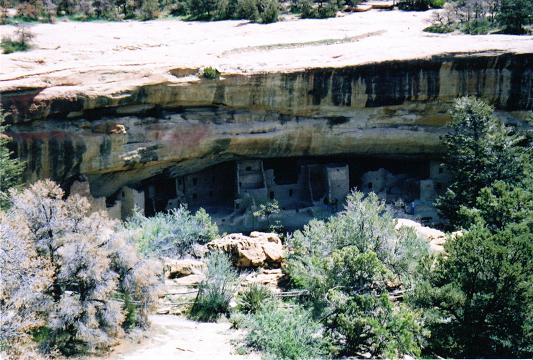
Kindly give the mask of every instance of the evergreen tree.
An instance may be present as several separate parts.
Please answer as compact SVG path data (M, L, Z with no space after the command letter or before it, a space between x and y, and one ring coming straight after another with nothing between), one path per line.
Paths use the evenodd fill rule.
M525 33L524 26L531 24L533 20L533 2L530 0L502 0L500 8L497 17L501 25L504 26L504 32L511 34L521 34Z
M422 306L425 310L425 317L431 332L429 348L430 353L446 357L463 358L530 358L533 354L533 294L532 290L533 278L533 218L530 217L519 224L513 223L494 233L482 225L477 225L464 235L448 241L445 246L446 256L442 256L428 282L417 287L414 303Z
M452 110L452 121L450 133L443 137L443 141L446 148L444 163L451 176L451 181L446 193L437 199L436 206L452 225L457 226L461 225L459 213L460 206L473 207L481 189L492 185L495 181L516 182L524 175L524 150L519 144L522 138L512 134L510 129L493 116L493 108L482 101L474 98L462 98L457 100Z
M24 167L24 163L17 159L14 159L12 153L8 148L8 143L10 142L10 138L5 133L6 127L2 125L4 120L4 115L0 107L0 209L7 206L7 195L6 197L7 190L21 184L22 180L22 174Z

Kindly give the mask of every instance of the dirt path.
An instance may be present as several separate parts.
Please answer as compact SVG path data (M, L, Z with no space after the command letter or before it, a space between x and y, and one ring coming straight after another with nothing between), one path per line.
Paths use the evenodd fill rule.
M236 335L235 331L231 330L229 323L199 323L180 317L169 315L155 315L151 317L152 326L140 343L124 342L103 359L108 360L161 360L180 359L195 360L206 359L210 360L229 359L261 359L257 354L241 356L236 354L234 349L230 342Z

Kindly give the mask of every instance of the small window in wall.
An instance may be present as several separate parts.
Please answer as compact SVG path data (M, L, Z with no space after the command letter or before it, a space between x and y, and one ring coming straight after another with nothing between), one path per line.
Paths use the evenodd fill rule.
M182 181L180 178L178 181L178 185L182 186L180 185L182 185Z
M246 171L251 171L252 169L252 167L251 166L247 166L246 169Z
M270 194L269 195L271 200L273 200L275 198L275 194L274 191L270 191Z
M293 189L289 189L289 197L292 197L293 195Z
M192 195L193 199L193 200L197 200L198 197L197 193L193 193L193 197Z
M193 185L196 186L198 182L198 180L195 176L195 178L193 178Z
M369 190L370 190L374 187L373 186L372 182L369 182L368 185L367 184Z

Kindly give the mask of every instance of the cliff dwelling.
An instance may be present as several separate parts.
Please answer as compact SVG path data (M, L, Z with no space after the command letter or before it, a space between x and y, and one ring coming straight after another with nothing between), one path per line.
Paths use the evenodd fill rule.
M275 201L279 206L279 213L272 215L288 229L297 229L313 218L325 218L343 209L345 198L353 188L367 193L374 192L399 215L418 219L429 224L438 223L439 217L433 206L436 195L446 188L447 177L437 160L403 159L393 159L370 157L339 157L304 157L261 159L246 159L221 163L190 174L177 175L174 167L167 168L157 175L121 189L108 197L95 198L91 195L88 181L75 181L70 188L70 193L77 193L90 198L95 209L106 209L113 217L125 219L133 214L134 209L148 216L185 205L193 212L203 207L224 231L246 231L267 226L267 220L253 214L259 205Z

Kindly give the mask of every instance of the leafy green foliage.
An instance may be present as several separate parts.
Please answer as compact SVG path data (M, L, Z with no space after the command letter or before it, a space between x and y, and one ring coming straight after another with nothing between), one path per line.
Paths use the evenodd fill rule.
M515 34L521 34L525 33L524 26L531 24L533 21L533 2L529 0L502 0L501 3L500 10L497 15L497 20L504 28L504 33Z
M511 34L524 34L528 32L527 26L531 24L533 19L533 3L528 0L453 0L449 1L444 4L438 0L433 0L430 7L443 7L444 11L433 14L434 19L430 28L439 29L444 25L452 29L458 29L465 33L474 35L495 32ZM444 24L439 20L444 19Z
M206 279L200 283L198 293L190 313L190 318L201 321L216 321L222 314L229 315L229 305L238 284L238 276L236 272L232 267L229 257L223 253L213 252L208 255L207 260L207 268Z
M413 301L426 310L425 316L430 327L432 334L429 351L444 356L472 358L485 357L516 358L530 358L533 354L533 294L530 287L533 282L533 241L533 218L529 218L520 223L507 225L504 229L492 233L485 227L477 225L463 236L448 241L445 246L447 255L441 257L428 282L418 287Z
M496 231L505 227L513 223L519 223L529 218L533 218L533 182L531 173L517 184L512 185L501 181L496 181L492 186L482 189L472 208L461 207L459 214L462 219L462 223L469 227L476 224L482 224L488 227L492 231Z
M14 40L10 38L5 37L1 39L0 46L2 49L4 54L8 54L16 52L20 52L25 51L29 49L29 45L27 43L19 41L20 40Z
M211 67L207 67L203 69L202 73L202 77L212 80L217 79L220 77L220 72L215 68Z
M279 15L279 8L280 6L277 0L267 0L258 2L259 8L259 22L264 24L277 22Z
M395 223L390 214L385 210L385 206L373 192L365 198L362 192L353 192L347 198L347 204L344 211L332 217L327 221L320 221L314 220L304 227L303 231L297 231L287 240L292 251L288 259L285 270L295 285L308 281L318 270L316 264L321 263L336 250L351 246L355 247L360 253L373 252L382 263L404 282L408 282L415 276L419 260L428 254L428 247L424 240L417 237L411 229L407 228L395 229Z
M451 225L462 226L468 230L461 236L452 237L445 245L445 254L440 257L433 270L425 272L409 301L424 310L424 319L432 334L426 351L431 355L476 358L482 357L499 358L532 357L533 350L533 294L531 290L533 282L533 242L533 175L530 150L518 146L520 138L514 135L492 116L492 109L481 101L472 99L460 99L454 111L454 132L445 139L449 149L447 158L453 177L451 188L439 204L454 211Z
M349 355L353 354L358 355L368 353L373 357L400 358L406 355L418 357L421 352L421 346L425 333L422 327L422 322L419 315L404 304L396 305L384 294L377 296L372 294L354 295L349 297L339 291L331 300L335 311L327 318L326 325L338 342L343 344L342 353Z
M1 11L5 8L0 2L0 23L9 23L14 24L40 21L45 22L53 22L57 16L66 16L69 20L84 21L102 19L116 21L127 19L133 19L148 20L157 18L162 15L185 16L192 20L211 20L244 19L262 23L270 23L278 20L279 8L279 0L180 0L176 1L164 0L83 0L76 1L41 0L12 0L13 5L17 5L17 16L7 16L7 11Z
M257 205L252 205L253 212L253 216L259 220L266 219L269 229L273 232L280 232L282 228L281 222L274 217L279 214L281 210L279 204L277 200L272 200L274 201L269 201L265 203L261 203Z
M431 0L430 5L433 8L442 8L444 6L445 2L445 0Z
M221 0L217 1L213 0L187 0L186 12L192 19L205 20L245 19L255 22L266 23L277 22L279 13L279 4L278 0L267 0L263 1L257 0Z
M157 0L144 0L139 10L140 18L143 20L149 20L157 18L159 16L160 10L159 1Z
M481 100L470 98L461 98L456 101L452 111L452 120L450 133L443 137L443 141L446 147L446 153L444 163L451 176L450 185L446 192L437 199L436 205L442 214L449 220L451 224L457 226L461 224L458 213L461 206L472 207L476 200L482 188L489 186L498 180L512 182L523 176L524 168L524 149L518 145L523 138L516 136L497 119L493 115L493 109Z
M270 289L262 285L254 283L246 289L239 295L238 300L238 311L245 313L256 313L261 306L265 302L273 299L273 295Z
M402 10L424 11L429 9L432 3L432 0L402 0L398 3L398 7Z
M131 240L136 244L140 252L145 255L154 254L166 256L181 256L191 251L194 244L204 244L214 239L218 236L218 227L211 219L207 213L202 208L193 215L186 207L182 206L177 209L173 210L168 213L159 213L154 216L149 218L137 213L125 223L125 227Z
M323 330L320 324L312 319L311 314L299 305L288 305L275 301L266 301L255 314L249 317L245 322L245 326L248 330L246 337L246 341L249 346L265 352L273 359L306 359L327 358L328 354L328 342L322 335Z
M407 354L419 354L422 346L423 330L417 315L405 306L398 307L387 300L390 292L401 285L409 286L417 281L419 268L429 256L426 242L420 239L409 229L395 229L395 222L374 193L365 198L362 193L355 192L348 196L345 210L326 221L312 221L301 231L297 231L289 240L291 251L284 269L293 287L308 290L307 301L313 308L315 316L325 319L326 327L342 355L360 355L368 351L374 356L389 356L398 357ZM382 318L376 320L377 314L382 314ZM366 332L361 334L363 327ZM381 296L382 301L376 301Z
M7 207L9 203L7 195L7 190L21 184L22 180L22 173L24 169L24 163L14 158L12 153L7 147L10 140L8 136L4 134L6 127L2 125L4 120L4 116L0 107L0 209Z
M486 19L477 19L464 23L461 29L463 33L474 35L479 35L488 34L492 27L492 24Z
M433 24L423 29L423 31L433 33L449 33L454 31L454 30L451 26L438 24Z
M299 0L296 5L295 9L300 12L301 18L326 18L335 17L337 13L340 9L342 4L339 0L323 0L317 1L316 6L314 1L308 0ZM357 0L354 4L358 2Z
M19 26L15 32L14 37L3 37L0 42L0 46L2 49L4 54L9 54L14 52L18 52L25 51L29 50L31 46L31 41L34 36L32 32L25 27Z

